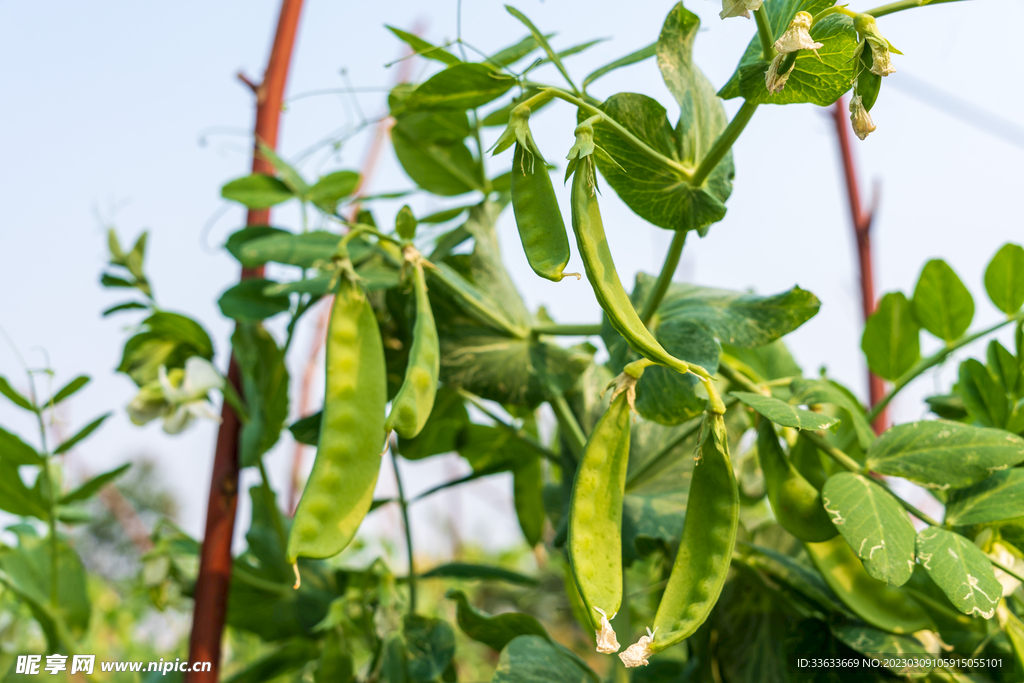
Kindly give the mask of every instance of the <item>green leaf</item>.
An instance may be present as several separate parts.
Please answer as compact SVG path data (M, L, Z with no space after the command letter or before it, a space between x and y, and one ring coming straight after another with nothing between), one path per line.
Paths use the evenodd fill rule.
M861 347L867 358L868 365L872 372L884 379L894 381L912 367L920 357L919 328L910 304L901 292L892 292L884 295L876 310L866 322L862 338Z
M783 34L798 11L805 11L813 15L828 7L833 6L831 0L769 0L762 5L762 10L771 29L772 36L777 39ZM748 45L735 71L726 84L717 94L724 99L731 99L741 96L740 83L740 76L742 68L764 60L759 36L755 33ZM761 76L767 69L766 63Z
M265 294L264 289L277 283L260 278L252 278L243 281L227 290L218 301L222 314L237 321L256 322L269 318L289 310L290 301L287 295L271 296Z
M278 347L274 339L262 326L240 323L232 337L233 350L238 361L242 376L244 397L250 414L248 422L242 427L240 451L240 465L244 467L256 465L260 457L276 444L288 415L288 388L289 378L283 350Z
M774 579L812 601L828 613L850 617L854 614L840 601L818 573L790 557L769 548L738 541L736 547L736 552L742 557L745 564L767 574Z
M416 615L409 615L404 618L403 630L406 641L406 648L408 657L407 668L408 680L414 683L430 683L436 680L450 667L456 648L454 631L448 623L443 620Z
M286 642L278 649L253 661L240 671L225 679L225 683L264 683L303 669L308 662L318 657L319 650L315 642L304 638L296 638Z
M399 117L391 131L392 141L397 158L407 174L418 186L431 193L443 196L454 196L483 188L480 165L462 140L470 132L465 112L438 112L427 114L415 114Z
M1005 393L1013 395L1018 395L1022 377L1021 368L1016 357L997 340L993 338L987 348L987 365Z
M908 580L913 570L915 530L905 512L887 491L865 476L848 472L832 475L825 484L822 492L825 509L833 516L833 522L844 538L864 564L869 576L899 587Z
M852 428L860 448L866 448L875 440L875 434L865 415L863 406L859 402L848 390L832 380L822 379L817 380L797 379L791 383L790 388L794 402L811 406L829 404L839 408L843 416L843 426Z
M16 435L0 428L0 460L16 466L29 465L41 465L43 460L36 451L36 450L24 442Z
M970 540L954 532L935 527L929 527L918 533L917 540L917 553L928 574L958 609L969 616L977 615L989 620L994 615L995 609L1002 597L1002 588L986 555Z
M306 268L312 268L319 264L325 265L330 263L341 239L341 235L326 231L312 231L307 233L297 234L281 232L251 239L240 245L237 250L237 258L245 267L255 267L268 262L274 262Z
M531 615L514 612L507 612L493 616L482 612L474 608L464 592L460 590L449 590L446 594L446 598L457 601L456 619L460 629L471 639L484 644L497 651L501 651L516 637L524 635L533 635L550 640L546 631L537 619Z
M322 419L322 410L318 412L296 421L289 426L289 430L296 441L303 444L315 446L318 444L320 428Z
M90 377L84 375L80 375L72 380L63 387L43 405L52 406L58 404L78 391L86 385L90 381Z
M545 637L538 635L521 635L510 641L502 651L491 683L578 683L587 678L597 683L600 679L576 657L567 650L551 642Z
M399 211L396 217L396 232L402 239L409 240L413 239L416 233L417 221L409 205L404 205Z
M5 377L0 376L0 392L17 406L29 411L34 412L33 404L25 397L13 388Z
M543 487L543 475L540 457L536 455L514 469L513 474L513 484L514 504L518 521L528 544L532 547L539 543L543 535L545 516L542 493Z
M448 387L441 387L436 394L434 404L426 425L414 439L398 438L398 451L406 459L415 460L439 454L456 451L462 433L469 423L469 417L461 395Z
M657 53L658 43L653 43L597 69L588 75L584 80L581 87L584 92L588 85L614 70L643 61L653 56Z
M319 663L314 673L314 683L351 683L355 682L353 658L348 646L347 641L340 629L335 629L327 633L324 638Z
M915 666L917 662L926 663L934 657L920 642L911 636L897 635L869 627L863 626L838 624L830 627L833 634L849 647L873 660L876 666L885 666L895 674L912 678L922 676L931 670L930 666Z
M107 273L102 273L100 281L101 285L108 288L135 288L135 284L124 278L111 275Z
M127 374L140 386L156 380L159 366L163 365L170 369L183 367L189 357L200 356L208 360L213 359L214 351L210 337L199 324L185 316L160 310L141 322L142 331L135 335L126 342L118 371Z
M221 194L223 198L241 203L250 209L266 209L293 198L294 194L284 182L272 176L263 174L254 174L233 180L222 187Z
M503 67L509 66L521 60L539 47L537 40L531 35L510 46L499 51L486 59L488 63L496 66ZM548 34L544 36L547 40L551 38L556 34Z
M787 427L814 431L826 429L838 423L839 419L796 407L778 399L753 393L733 391L729 393L744 403L772 422Z
M384 26L398 38L405 43L417 54L427 59L434 60L449 65L460 64L461 60L441 47L435 46L429 42L415 35L389 25Z
M740 67L739 91L748 103L761 104L783 104L806 103L827 106L835 102L841 95L849 90L856 74L858 63L853 59L859 40L851 18L833 14L818 22L810 31L811 38L824 45L816 51L802 50L797 53L793 69L783 91L773 95L766 89L765 74L770 64L762 59Z
M437 566L430 570L419 575L420 578L437 578L494 581L499 581L522 586L537 586L541 583L535 578L500 567L458 562L453 562Z
M698 230L702 235L710 225L722 219L726 211L724 203L731 193L732 164L731 153L725 157L701 188L693 188L682 171L695 169L700 160L681 156L693 152L683 146L691 139L690 122L682 122L683 139L669 124L664 107L648 96L632 93L618 93L601 104L601 110L655 151L681 165L682 169L669 168L640 152L606 123L594 125L598 167L610 186L634 213L656 226L671 230ZM713 125L712 139L720 131Z
M506 4L505 9L527 27L535 41L541 46L547 55L547 58L556 66L567 82L571 85L572 81L564 66L561 62L558 54L554 52L547 39L532 22L529 18L516 9ZM574 91L576 86L572 86Z
M61 498L59 502L63 505L73 502L90 498L108 484L112 482L123 474L131 467L131 463L127 463L114 469L95 476Z
M308 199L310 187L296 169L277 154L273 148L258 139L257 144L260 157L269 162L279 174L282 181L297 197L304 201Z
M984 276L984 284L990 299L998 309L1010 315L1016 313L1024 303L1024 248L1018 245L1007 243L999 249L987 267Z
M996 472L991 476L972 486L952 492L947 503L945 522L953 526L963 526L989 523L1024 516L1024 470L1015 468Z
M49 505L37 488L26 487L18 471L18 464L4 452L4 458L0 460L0 509L19 516L29 516L44 520L49 518Z
M921 421L894 426L882 434L867 451L866 468L891 476L900 476L930 488L944 489L965 487L984 480L994 472L1005 469L1024 461L1024 439L1001 430L981 428L956 422L939 420L935 421Z
M556 55L560 60L583 52L593 46L608 39L596 39L572 46L564 50L557 52ZM524 76L534 69L548 63L552 63L551 57L546 57L537 60L526 69L520 76Z
M339 202L354 192L361 182L361 175L356 171L340 170L323 176L310 188L309 199L315 205L326 213L334 213Z
M960 338L968 330L974 314L974 303L970 293L950 266L944 260L934 259L925 264L914 291L912 303L915 316L923 328L944 341L951 342Z
M113 306L104 310L101 315L105 317L111 314L127 310L146 310L150 308L145 304L137 302L127 302Z
M975 359L968 359L960 364L958 391L968 412L980 423L987 427L1004 428L1012 408L1003 388L997 384L985 366Z
M81 441L86 438L94 431L101 426L104 421L113 414L108 412L88 424L75 434L63 442L54 449L53 454L58 455L68 451Z
M463 111L476 108L486 104L501 96L516 84L516 79L500 72L487 64L471 63L458 63L446 68L415 88L391 110L392 115L397 117L405 113L447 109Z
M460 216L472 207L470 206L460 206L440 211L433 213L418 219L418 223L423 224L434 224L443 223L454 219Z
M236 258L240 262L244 261L240 250L249 242L271 235L292 234L287 231L282 229L269 226L250 226L241 229L230 235L224 246L230 254ZM251 265L262 265L258 263Z

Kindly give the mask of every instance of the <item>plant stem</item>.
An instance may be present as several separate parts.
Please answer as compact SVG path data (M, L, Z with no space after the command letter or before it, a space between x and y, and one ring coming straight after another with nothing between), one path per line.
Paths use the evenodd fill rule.
M238 456L241 423L230 404L225 400L215 451L199 570L195 585L193 619L189 645L189 660L211 662L209 671L190 671L184 675L184 683L215 683L220 679L221 641L225 621L232 566L231 546L236 516L239 467ZM276 149L284 94L296 35L304 0L282 0L274 41L262 83L253 88L256 102L256 113L252 173L273 173L273 166L257 151L261 143L272 149ZM248 211L247 225L269 225L270 209ZM237 363L232 356L226 380L237 388L240 384L240 374ZM242 269L241 280L263 276L263 267Z
M645 303L640 317L645 326L649 326L671 283L672 278L678 266L684 246L688 230L677 230L674 234L654 289L650 294Z
M600 335L602 326L599 324L583 325L585 324L573 325L546 324L532 327L531 332L538 335L567 336L591 336Z
M612 128L616 133L644 155L653 161L679 175L688 182L691 180L691 172L680 163L658 152L637 137L624 126L613 119L596 106L564 91L548 86L543 86L541 91L551 93L551 95L576 106L593 115L600 115L603 122Z
M391 452L391 458L398 491L398 500L402 513L408 559L408 572L409 594L409 615L415 614L417 598L417 586L414 563L414 555L412 535L408 512L408 503L405 497L402 481L397 463L398 456L392 447Z
M941 363L956 350L1011 323L1024 318L1024 311L1021 311L1000 322L973 334L964 337L948 345L933 355L921 360L895 381L890 392L877 403L867 415L868 421L873 421L884 408L888 405L898 392L919 376L929 369Z
M775 55L774 44L774 38L772 34L772 29L769 23L766 11L763 6L754 11L755 20L757 25L758 33L761 45L763 59L767 61L771 61Z
M867 11L864 13L875 17L879 17L912 8L958 1L959 0L900 0L900 1L881 6Z
M765 395L765 388L748 378L732 366L720 360L718 372L730 382L738 385L746 391L763 395Z
M559 393L549 399L549 403L554 411L557 421L573 455L578 463L582 455L587 439L578 422L572 412L563 394Z
M717 165L731 149L757 109L758 105L745 101L737 113L714 143L711 149L702 160L690 179L690 184L696 187L700 187Z
M59 546L56 527L57 519L57 500L54 482L51 474L52 456L47 445L46 430L43 415L43 408L39 407L33 374L30 370L28 376L32 409L36 416L40 435L40 442L43 460L41 471L43 482L48 493L48 524L50 548L50 605L52 609L57 610L59 601L59 585L58 581L59 557Z

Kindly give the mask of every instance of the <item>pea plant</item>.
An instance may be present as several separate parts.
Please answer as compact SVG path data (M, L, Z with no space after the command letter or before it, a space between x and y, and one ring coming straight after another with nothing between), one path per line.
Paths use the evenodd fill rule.
M984 290L1005 319L985 329L971 330L976 305L967 288L944 260L927 262L911 295L886 293L865 326L861 345L870 371L892 384L873 407L829 375L806 377L782 339L818 313L820 300L798 287L768 297L672 281L689 233L703 236L724 217L734 178L731 148L761 104L833 104L850 91L850 125L861 140L875 129L870 113L897 52L876 21L890 14L950 0L902 0L862 13L821 0L723 0L721 19L753 16L756 31L729 81L717 92L691 58L700 22L682 3L672 7L654 43L575 81L564 62L590 43L555 51L546 32L509 6L527 37L499 51L480 50L463 40L440 46L393 27L392 34L439 68L419 83L401 83L388 94L393 152L418 192L467 200L425 217L405 206L385 222L354 171L338 170L311 181L264 143L257 152L269 169L224 184L221 195L256 213L291 200L302 206L301 230L251 224L229 236L225 249L252 275L220 296L220 311L235 323L232 370L222 377L213 366L214 344L198 321L158 307L144 269L145 234L127 254L112 231L105 285L136 293L106 314L145 312L117 367L140 387L127 411L138 425L159 419L169 434L213 416L210 392L217 389L240 424L237 465L259 469L247 549L231 565L226 624L268 642L269 652L230 679L413 682L465 680L449 611L463 636L495 651L497 682L882 680L1017 681L1024 671L1024 506L1019 495L1024 448L1024 247L1002 245L984 272ZM460 563L417 567L400 464L454 452L473 470L422 495L500 473L512 473L514 507L525 540L565 573L562 589L590 646L581 653L560 642L530 613L487 614L457 587L448 591L448 610L424 607L425 582L532 582L508 567ZM93 493L113 472L59 498L46 466L50 456L3 432L3 467L36 466L44 473L0 508L49 521L48 543L26 532L19 548L0 552L0 580L17 587L12 558L38 553L37 591L22 590L57 649L73 647L57 563L73 561L55 529L71 500ZM501 259L495 224L509 203L531 270L563 287L590 285L604 315L590 324L561 324L526 307ZM640 218L673 234L659 274L639 273L629 290L618 276L601 215L599 178ZM289 376L285 359L300 320L321 300L330 300L323 410L287 424ZM871 424L902 389L967 346L1012 325L1014 350L992 338L984 358L961 361L957 383L926 401L935 418L897 424L877 435ZM143 573L153 595L198 595L195 558L200 545L169 525L158 529ZM263 461L286 427L298 442L317 446L316 460L292 519L281 511ZM397 504L405 522L408 568L397 576L382 557L355 567L349 550L365 517ZM587 91L599 78L653 57L681 112L674 126L662 104L640 93L618 93L601 102ZM574 107L578 122L563 150L541 151L530 130L530 118L551 107ZM585 273L565 273L572 251L557 192L569 197L570 225ZM390 462L399 485L396 499L374 499L380 468ZM913 505L901 478L946 510L940 522ZM552 183L550 160L566 152L565 191ZM843 660L844 668L801 669L800 657ZM42 405L4 385L0 389L17 404L41 415ZM541 84L531 75L542 64L553 64L563 81ZM511 149L509 172L489 174L486 161ZM943 343L934 355L921 355L921 328ZM730 121L721 100L744 100ZM255 270L278 263L276 281ZM559 337L590 339L570 347Z

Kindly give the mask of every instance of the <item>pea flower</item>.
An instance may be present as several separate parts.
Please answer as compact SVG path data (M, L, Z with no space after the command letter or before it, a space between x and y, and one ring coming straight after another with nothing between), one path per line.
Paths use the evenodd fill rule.
M1010 568L1019 573L1024 569L1024 561L1015 555L1003 544L997 541L991 544L990 548L986 553L988 557L998 562L1003 566ZM1021 582L1012 576L997 567L994 567L995 576L1002 586L1004 597L1009 595L1016 591L1021 585Z
M723 9L720 13L720 18L724 19L731 17L741 16L750 19L750 11L757 10L762 6L763 0L722 0Z
M641 666L647 666L649 663L648 658L652 653L650 646L654 638L654 633L647 627L647 635L639 638L638 642L630 646L623 652L618 655L626 668L633 668Z
M877 130L868 111L864 106L860 95L854 95L850 103L849 108L853 130L860 140L864 140L872 132Z
M811 14L805 11L800 11L796 15L783 35L775 42L774 47L779 54L787 54L803 49L816 50L824 45L814 41L809 34L813 18Z
M208 401L209 390L222 388L224 381L208 360L198 356L188 358L183 369L172 369L169 373L164 365L159 367L157 380L142 387L126 409L133 423L141 426L159 417L163 417L163 430L169 434L177 434L189 427L196 417L204 417L217 421L221 420Z
M597 652L604 654L616 653L620 649L620 645L617 639L616 634L609 622L609 618L601 608L593 608L601 615L600 628L596 633L597 647ZM611 618L615 617L614 613Z
M865 43L871 48L872 58L872 64L870 71L879 76L884 77L896 71L891 62L890 53L902 54L879 32L875 18L869 15L858 15L854 21L854 25L862 40L856 54L857 58L863 50Z

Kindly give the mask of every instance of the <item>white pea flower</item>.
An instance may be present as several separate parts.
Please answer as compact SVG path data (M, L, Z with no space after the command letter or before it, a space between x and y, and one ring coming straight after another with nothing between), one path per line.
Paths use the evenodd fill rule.
M861 96L855 94L849 105L850 116L853 129L859 139L864 140L872 132L876 130L875 126L869 112L863 105Z
M750 19L750 11L758 10L762 5L763 0L722 0L723 9L720 13L720 18L724 19L731 17L741 16Z
M805 49L816 50L824 45L814 41L809 34L813 18L811 14L805 11L800 11L796 15L785 32L774 44L776 51L783 55Z
M620 645L617 640L616 633L610 624L609 619L605 611L600 608L594 608L601 616L600 625L600 629L595 632L597 643L597 652L604 654L616 653L620 649ZM617 613L611 616L612 620Z
M224 381L207 359L194 355L186 361L184 369L172 369L169 373L164 365L159 367L157 380L142 387L127 409L130 418L136 425L143 425L159 417L164 419L163 430L170 434L180 433L190 425L197 416L217 421L221 420L208 400L209 390L223 388Z
M647 628L647 635L639 638L638 642L630 646L623 652L618 655L626 668L633 668L641 666L647 666L649 663L648 658L652 653L650 646L654 639L654 632Z
M883 77L895 72L897 70L891 65L890 51L887 43L881 44L868 38L867 42L871 49L872 53L872 64L870 71L875 74Z
M773 59L765 75L766 88L772 94L777 94L782 92L789 77L795 68L795 64L782 73L778 73L786 57L784 53L779 53Z
M895 67L892 66L890 53L902 54L880 33L875 19L869 15L859 15L854 21L854 25L862 41L855 56L859 57L866 43L871 50L872 58L871 72L879 76L884 77L896 71Z
M990 551L985 552L987 556L1000 564L1013 570L1018 573L1024 572L1024 560L1016 556L1004 545L997 541L991 545ZM1004 597L1009 595L1022 585L1020 581L997 567L994 567L995 576L1002 586Z

